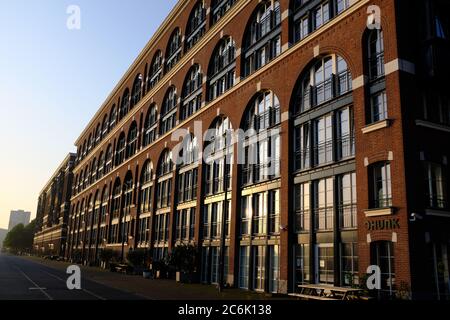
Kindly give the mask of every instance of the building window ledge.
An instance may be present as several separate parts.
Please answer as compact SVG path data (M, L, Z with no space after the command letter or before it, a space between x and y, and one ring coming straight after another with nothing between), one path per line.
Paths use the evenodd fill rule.
M430 209L426 209L425 213L429 216L434 216L450 218L450 211L446 210Z
M366 134L379 130L389 127L391 123L391 120L389 119L384 119L386 120L379 121L375 123L368 125L362 129L363 134Z
M439 124L432 122L424 120L416 120L416 125L437 130L443 131L446 132L450 132L450 126Z
M393 215L394 213L394 208L392 207L388 207L390 208L385 208L369 209L364 211L365 216L368 217L375 217Z

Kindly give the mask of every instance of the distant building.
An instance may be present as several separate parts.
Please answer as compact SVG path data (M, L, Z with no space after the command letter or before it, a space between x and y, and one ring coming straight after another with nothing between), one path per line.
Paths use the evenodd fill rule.
M29 224L30 223L30 219L31 213L23 210L15 210L17 211L12 211L11 210L9 223L8 230L12 230L16 225L22 224L25 226Z
M4 229L0 229L0 248L4 247L3 246L3 242L6 237L6 236L8 232L8 230Z
M72 179L72 169L75 162L76 155L71 153L64 160L44 187L39 196L36 218L36 232L34 238L34 249L42 254L63 255L65 250L67 231L67 225L69 214Z

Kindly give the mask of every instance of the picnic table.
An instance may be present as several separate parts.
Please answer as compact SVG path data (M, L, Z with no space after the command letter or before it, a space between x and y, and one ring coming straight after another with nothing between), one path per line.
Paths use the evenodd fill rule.
M310 300L331 300L329 301L361 299L362 289L337 287L322 285L315 285L311 284L309 285L298 285L299 290L300 288L300 293L290 294L293 296Z

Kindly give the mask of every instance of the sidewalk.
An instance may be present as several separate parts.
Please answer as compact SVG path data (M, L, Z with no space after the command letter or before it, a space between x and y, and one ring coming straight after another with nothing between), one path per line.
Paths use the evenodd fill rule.
M144 299L157 300L271 300L275 299L280 300L292 300L288 297L272 297L266 294L260 294L253 292L236 289L226 289L220 294L214 285L190 284L182 284L172 280L153 280L145 279L141 276L134 276L115 273L99 268L80 266L82 275L92 281L117 289L140 296ZM37 263L65 272L70 263L46 260L36 257L22 257L25 259Z

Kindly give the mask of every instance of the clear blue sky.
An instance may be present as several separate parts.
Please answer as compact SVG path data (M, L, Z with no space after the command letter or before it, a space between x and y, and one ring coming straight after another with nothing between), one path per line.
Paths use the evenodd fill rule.
M0 229L8 226L9 211L13 209L23 209L31 211L35 215L38 194L68 152L75 151L74 142L83 129L176 3L175 0L0 0L0 180ZM68 5L78 5L81 10L81 30L68 30L66 26L68 16L66 12Z

